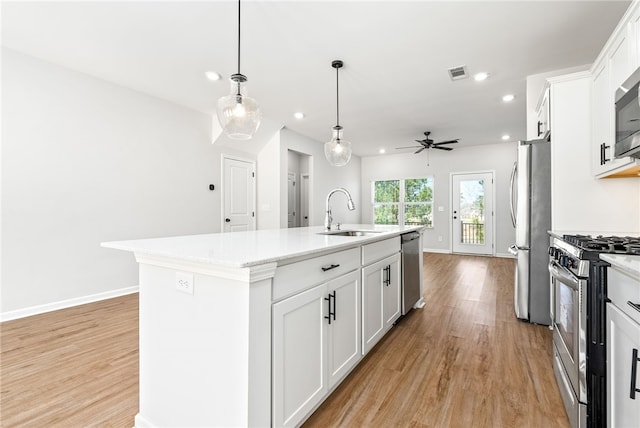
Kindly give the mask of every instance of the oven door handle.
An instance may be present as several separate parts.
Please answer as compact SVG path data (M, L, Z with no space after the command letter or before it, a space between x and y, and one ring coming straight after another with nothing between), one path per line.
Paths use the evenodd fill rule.
M573 289L577 291L579 290L579 280L572 274L563 268L558 265L554 260L551 260L548 265L548 269L552 277L569 286Z

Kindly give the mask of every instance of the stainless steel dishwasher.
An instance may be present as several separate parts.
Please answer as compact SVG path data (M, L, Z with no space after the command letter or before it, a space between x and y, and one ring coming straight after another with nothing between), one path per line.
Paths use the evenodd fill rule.
M402 255L401 259L402 267L402 315L406 314L421 298L421 267L422 263L421 256L422 252L420 246L420 233L416 232L411 232L401 235L402 249Z

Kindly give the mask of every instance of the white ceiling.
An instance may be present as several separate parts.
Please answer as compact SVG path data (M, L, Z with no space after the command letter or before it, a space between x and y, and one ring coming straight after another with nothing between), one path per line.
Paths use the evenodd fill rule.
M244 1L242 8L242 73L248 77L248 93L258 101L266 118L322 142L330 138L335 119L335 73L330 61L341 58L346 64L340 72L340 117L345 139L352 141L354 153L364 156L377 154L380 147L397 154L395 147L410 145L428 129L436 141L461 137L459 146L498 143L502 134L510 134L513 140L525 138L525 76L593 62L626 9L630 1L470 1ZM233 1L157 2L2 2L2 42L4 46L144 92L197 110L214 114L217 99L229 92L228 77L236 71L237 2ZM465 64L471 74L486 70L492 76L481 84L470 79L451 82L446 69ZM210 83L203 74L212 69L224 75L224 81ZM515 101L506 105L500 98L508 92L516 95ZM307 117L299 122L291 114L302 110Z

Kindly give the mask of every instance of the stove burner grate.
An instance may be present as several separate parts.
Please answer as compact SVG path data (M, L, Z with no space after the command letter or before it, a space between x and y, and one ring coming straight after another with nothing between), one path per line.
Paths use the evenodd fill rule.
M640 237L620 236L607 236L599 235L595 237L584 235L563 235L563 240L583 250L591 252L640 255Z

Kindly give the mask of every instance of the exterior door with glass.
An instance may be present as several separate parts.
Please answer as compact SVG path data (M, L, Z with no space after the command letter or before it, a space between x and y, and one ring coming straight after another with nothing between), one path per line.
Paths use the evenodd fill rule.
M494 255L493 208L493 172L484 172L482 173L468 173L452 174L451 178L452 200L452 252L459 253Z

